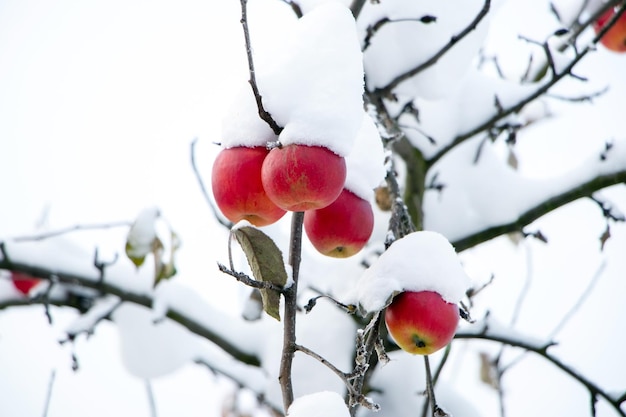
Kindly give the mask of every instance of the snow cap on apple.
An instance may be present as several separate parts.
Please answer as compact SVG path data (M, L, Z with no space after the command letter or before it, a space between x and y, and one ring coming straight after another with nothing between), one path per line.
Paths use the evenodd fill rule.
M350 302L357 305L367 313L379 311L388 305L395 294L407 291L430 291L438 293L448 303L459 304L470 284L469 278L465 272L453 247L445 237L437 232L427 231L420 231L411 233L397 240L362 274L349 297Z
M329 2L313 9L287 29L283 37L284 42L277 42L273 51L253 46L253 50L265 50L268 56L254 55L257 84L266 110L278 124L284 128L279 137L281 145L294 144L325 147L342 157L350 153L363 119L363 70L361 50L354 19L347 7L336 2ZM264 146L267 142L277 140L274 134L259 116L250 86L246 81L239 95L235 98L231 109L223 120L221 143L225 147L245 146L249 147Z

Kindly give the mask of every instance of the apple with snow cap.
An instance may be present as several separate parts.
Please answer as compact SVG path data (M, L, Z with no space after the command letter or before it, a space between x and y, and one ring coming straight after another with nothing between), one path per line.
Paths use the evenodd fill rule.
M623 13L614 24L603 36L600 41L604 47L614 52L622 53L626 52L626 13ZM615 8L610 8L596 21L593 24L593 29L597 35L614 15L616 10Z
M321 253L330 257L345 258L352 256L360 251L365 245L371 236L374 225L374 215L370 203L345 188L336 200L325 208L305 212L304 219L304 228L307 236L315 248Z
M320 146L310 146L295 143L272 149L264 160L261 175L263 187L270 200L280 208L290 211L304 211L326 207L336 200L343 188L347 173L345 159L327 148Z
M456 304L445 301L439 293L432 291L405 291L395 296L385 312L385 323L390 335L399 347L408 353L426 355L436 352L447 345L453 339L459 320L459 309Z
M268 197L262 185L261 174L263 162L269 152L265 147L250 147L240 146L224 149L219 153L214 162L212 172L212 188L214 197L219 208L226 218L235 223L245 219L255 226L264 226L274 223L284 215L285 211L274 204Z

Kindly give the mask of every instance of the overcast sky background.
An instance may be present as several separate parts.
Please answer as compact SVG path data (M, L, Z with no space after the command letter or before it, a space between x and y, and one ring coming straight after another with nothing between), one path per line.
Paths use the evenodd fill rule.
M196 274L215 258L224 259L226 246L197 187L189 161L189 143L197 137L200 168L207 174L217 148L210 142L219 141L220 123L232 87L246 77L238 1L182 1L129 1L88 2L82 1L0 0L0 217L0 237L31 234L45 212L47 228L132 219L143 207L156 204L183 239L183 247L179 255L179 279L196 287L210 302L229 309L239 295L236 285L208 283ZM50 416L115 415L149 416L144 382L127 373L117 356L117 335L115 327L104 322L89 342L82 339L76 345L81 368L76 374L70 368L71 346L56 343L74 313L56 311L54 327L49 326L40 307L0 312L0 416L40 416L52 369L57 370ZM586 141L592 135L596 144L613 134L625 135L623 119L626 59L601 50L586 68L600 76L592 79L599 86L603 77L615 84L612 92L591 111L584 104L555 129L550 141L539 135L519 144L520 170L548 175L574 164L582 154L573 153L574 145L583 150L597 149ZM537 282L554 272L578 277L576 287L581 290L605 257L597 252L597 237L604 225L596 207L587 200L545 220L545 230L551 232L551 250L532 242ZM621 374L600 358L620 358L621 348L617 318L592 315L610 304L624 304L623 264L612 263L596 294L586 306L590 322L608 330L587 345L572 345L586 353L574 355L565 347L562 354L573 356L571 362L585 360L580 367L618 390ZM217 415L219 407L211 373L190 364L169 377L153 382L160 415ZM486 277L490 272L520 269L512 279L516 286L523 282L527 253L506 243L497 260L488 253L491 244L464 257L472 274ZM80 236L88 252L97 241L104 254L116 252L123 244L125 229L104 234L86 233ZM618 256L626 246L624 229L617 227L606 253ZM551 304L549 288L539 287L529 305ZM620 191L611 194L626 212L626 199ZM531 313L519 320L522 327L537 322ZM554 164L566 152L570 158L562 165ZM580 336L576 328L569 328L571 341ZM535 156L532 167L525 163L524 155ZM568 234L574 224L581 226L578 234ZM573 123L591 113L589 123ZM575 260L592 253L584 264ZM566 302L577 299L575 289ZM512 40L509 32L501 42ZM508 298L499 301L510 306ZM553 322L539 324L548 328Z

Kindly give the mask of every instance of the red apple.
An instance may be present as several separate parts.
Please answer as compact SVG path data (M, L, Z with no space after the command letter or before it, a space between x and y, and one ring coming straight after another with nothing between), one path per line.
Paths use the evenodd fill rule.
M615 52L626 52L626 13L623 13L615 23L604 35L601 39L600 42L608 49ZM615 13L615 8L610 8L592 25L597 35L608 21L612 18Z
M323 147L292 144L272 149L264 161L262 171L262 178L263 186L269 198L277 205L283 209L291 211L303 211L322 208L331 204L340 194L346 178L346 166L344 158Z
M395 296L385 313L385 322L388 330L393 339L399 347L408 352L414 354L428 355L446 346L453 339L459 320L459 310L456 304L445 301L439 293L431 291L405 291Z
M41 282L41 279L35 278L30 275L23 273L15 271L11 271L11 280L15 288L24 295L28 295L33 287L34 287Z
M306 211L304 217L304 226L306 234L313 245L320 253L331 257L344 258L349 257L359 252L365 245L372 234L374 223L374 217L372 208L369 202L344 189L336 200L328 206L321 209Z
M261 171L264 160L270 151L263 147L233 147L221 151L215 159L212 172L212 188L214 197L219 208L230 221L236 223L244 219L257 226L264 226L274 223L284 215L285 211L276 206L268 197L264 191L261 179Z

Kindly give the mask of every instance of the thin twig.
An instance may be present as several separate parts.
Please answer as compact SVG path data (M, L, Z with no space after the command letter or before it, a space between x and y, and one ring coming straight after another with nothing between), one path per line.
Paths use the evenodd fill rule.
M241 8L241 18L240 22L243 28L248 64L249 73L250 77L249 80L257 105L259 117L264 120L276 135L280 134L283 128L279 126L268 111L266 111L263 105L262 97L259 91L257 83L256 76L252 54L252 50L247 19L247 0L240 0Z
M438 62L440 58L444 55L461 40L477 27L477 26L487 14L490 10L491 0L485 0L482 8L478 14L466 28L457 34L452 36L448 43L429 59L416 67L394 78L389 84L382 88L375 90L374 93L380 96L388 96L392 91L396 87L402 82L412 77L430 67Z
M16 242L39 241L50 238L77 231L96 230L123 227L130 227L133 223L125 220L116 222L93 224L80 224L56 230L28 236L21 236L11 239Z
M258 281L250 277L244 273L235 271L228 268L224 265L218 262L218 267L220 271L235 278L238 281L250 287L258 289L264 289L276 291L280 293L284 293L284 288L273 283L268 281Z
M150 410L150 416L152 417L156 417L158 416L155 398L151 383L149 379L147 379L143 382L145 382L146 393L147 395L149 408Z
M205 200L207 204L211 210L215 219L223 226L230 230L234 224L221 216L209 194L206 188L203 180L196 163L196 146L198 139L196 138L191 142L190 149L190 156L192 168L198 184L200 188Z
M56 376L56 371L54 368L51 372L49 380L47 392L45 401L44 406L43 417L47 417L49 410L52 394L54 384Z

